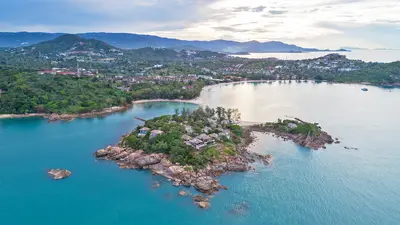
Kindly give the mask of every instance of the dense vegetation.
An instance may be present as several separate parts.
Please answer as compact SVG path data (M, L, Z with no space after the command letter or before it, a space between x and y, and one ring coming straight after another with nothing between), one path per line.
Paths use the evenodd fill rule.
M293 120L287 120L289 119L284 120L278 119L278 121L274 123L268 123L267 122L266 127L271 127L276 130L282 132L286 133L299 134L313 136L317 136L321 133L321 128L317 125L319 124L308 123L297 119Z
M40 113L77 113L90 112L94 110L100 110L104 108L131 103L132 99L130 95L113 87L109 84L90 78L80 78L65 76L40 75L29 73L18 72L6 70L0 70L0 88L3 92L0 96L0 113L5 114Z
M183 165L190 165L197 169L206 166L211 160L220 158L221 154L228 155L235 155L237 150L237 144L241 143L243 138L247 133L239 126L231 124L222 124L221 122L229 119L239 119L240 115L237 110L225 109L220 107L216 109L204 108L200 108L191 112L185 109L177 110L175 114L155 118L146 122L144 126L153 130L162 130L164 133L154 138L150 138L150 131L143 137L138 136L141 126L129 135L124 138L123 144L137 150L141 149L147 153L163 153L168 154L171 161ZM216 144L209 146L205 149L200 151L185 143L182 137L185 134L196 136L203 132L203 128L208 126L213 127L209 134L217 133L222 129L228 130L230 134L229 138L226 137L219 140ZM189 133L185 130L185 126L191 126L194 133ZM214 125L208 120L213 117L217 123Z
M400 62L384 63L373 63L367 68L362 69L357 71L352 71L337 77L334 81L343 82L369 82L376 85L388 85L400 82L399 78L400 76Z
M192 99L198 97L201 91L205 84L201 81L196 82L187 83L179 82L169 82L149 83L151 82L146 83L142 83L136 84L131 87L132 91L132 95L133 99Z

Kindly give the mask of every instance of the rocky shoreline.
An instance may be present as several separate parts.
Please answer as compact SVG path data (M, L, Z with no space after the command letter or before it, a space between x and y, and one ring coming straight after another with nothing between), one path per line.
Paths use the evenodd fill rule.
M152 171L153 174L163 176L175 186L183 186L188 187L192 186L200 192L204 194L211 195L222 189L226 190L229 188L219 183L217 178L224 174L232 172L244 172L255 169L249 164L258 161L268 165L272 159L270 155L263 156L249 151L247 150L247 146L253 142L248 140L247 143L243 143L241 146L238 154L234 156L226 156L217 160L214 160L204 168L196 171L190 166L182 166L177 163L173 163L168 159L168 155L164 154L147 154L140 150L135 150L124 146L122 142L121 142L115 146L108 146L107 148L96 151L93 155L98 159L115 161L121 169L134 169L141 170L143 169Z
M278 137L284 139L285 141L290 140L300 146L315 150L322 149L320 148L325 149L327 144L332 144L334 143L339 144L340 142L337 138L334 140L331 135L324 131L321 131L317 136L305 134L299 134L287 132L283 132L279 130L272 127L268 127L261 125L253 125L248 127L250 130L255 132L268 133L273 134Z

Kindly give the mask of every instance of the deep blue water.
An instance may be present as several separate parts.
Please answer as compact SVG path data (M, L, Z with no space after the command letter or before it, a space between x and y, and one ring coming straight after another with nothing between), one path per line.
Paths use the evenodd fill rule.
M254 144L254 151L273 154L274 162L269 166L256 165L258 171L222 176L221 183L228 186L230 190L220 192L213 197L210 210L203 211L192 205L191 198L176 195L183 188L175 188L161 178L144 171L121 170L112 162L96 161L92 154L95 150L117 142L121 136L140 124L133 116L149 118L167 113L173 113L175 108L195 108L195 105L176 103L156 103L137 105L127 112L96 119L80 119L69 122L48 123L40 119L0 120L0 224L11 225L56 225L94 224L98 225L161 224L269 224L278 225L296 224L300 225L375 224L394 225L400 222L400 137L400 104L400 90L369 87L370 92L362 92L359 85L297 84L242 84L219 86L205 89L199 100L210 105L240 108L244 121L267 121L286 116L296 116L306 120L319 122L324 129L342 140L342 144L330 146L324 151L311 151L269 136L257 134L259 141ZM48 179L46 172L48 168L68 168L73 174L68 179L60 181ZM150 188L155 181L163 181L159 189ZM343 149L344 145L358 147L359 151ZM243 201L246 206L234 211Z

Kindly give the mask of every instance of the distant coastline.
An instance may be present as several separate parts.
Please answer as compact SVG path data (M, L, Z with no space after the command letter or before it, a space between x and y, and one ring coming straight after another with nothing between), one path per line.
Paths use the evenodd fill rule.
M117 112L121 112L126 110L130 108L134 105L139 104L161 102L167 102L186 103L200 105L204 104L198 97L193 99L143 99L132 101L131 104L124 106L116 106L104 109L100 111L90 112L78 114L66 114L44 113L39 113L17 114L0 114L0 119L9 119L26 118L41 117L47 119L50 121L55 121L59 120L70 121L77 118L91 118L104 116L112 114ZM252 83L270 83L282 81L287 81L285 80L247 80L245 81L237 81L224 83L220 83L203 87L203 91L206 88L210 88L218 86L233 84ZM338 84L350 84L365 85L379 87L383 88L387 87L392 88L400 87L400 83L397 83L389 85L375 85L368 82L350 83L351 82L343 83L334 82L320 81L323 82ZM317 82L319 81L313 80L302 80L301 82ZM291 82L296 82L295 80Z

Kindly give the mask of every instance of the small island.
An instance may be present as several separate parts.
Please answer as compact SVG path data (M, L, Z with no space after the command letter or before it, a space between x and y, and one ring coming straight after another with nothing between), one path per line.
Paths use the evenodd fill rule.
M332 138L315 124L306 123L300 120L280 120L276 123L269 123L251 126L239 126L240 114L238 110L219 107L215 109L207 107L191 111L185 109L177 110L174 115L166 115L154 118L145 122L143 126L139 126L132 132L122 137L120 142L115 146L109 146L94 153L95 157L99 159L116 161L121 169L149 169L154 174L160 175L172 182L174 186L192 186L202 193L209 195L216 193L221 189L228 190L226 186L221 185L217 179L222 174L232 172L243 172L255 169L250 164L258 161L265 164L269 164L273 158L269 155L261 155L248 151L247 147L254 141L252 131L270 132L293 141L303 146L316 149L333 142Z
M325 145L327 144L331 144L335 142L331 135L323 131L320 126L316 123L311 123L303 121L297 118L293 119L288 119L284 120L278 119L279 121L271 123L271 122L263 124L255 125L251 126L251 130L261 132L272 133L279 137L283 138L286 140L291 140L297 144L301 146L316 150L322 148L326 148ZM335 143L340 143L337 139Z
M252 158L261 158L253 156L247 152L246 148L253 140L250 130L243 128L235 123L241 118L238 110L221 108L213 109L206 107L205 109L200 108L191 112L185 109L177 110L175 114L158 117L147 121L131 133L123 137L116 146L110 146L105 149L98 150L95 154L96 158L116 161L122 169L149 169L154 173L165 177L171 180L175 186L193 186L202 193L211 194L225 188L215 178L226 172L238 172L251 170L249 163Z

